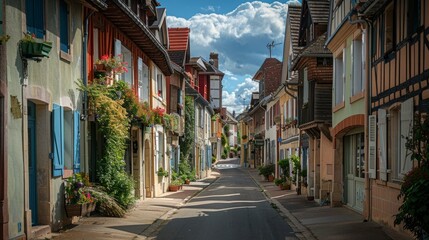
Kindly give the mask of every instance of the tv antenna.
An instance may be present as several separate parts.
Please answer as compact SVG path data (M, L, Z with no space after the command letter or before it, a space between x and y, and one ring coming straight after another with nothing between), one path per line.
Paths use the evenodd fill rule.
M272 56L272 49L277 45L282 44L280 43L275 43L273 40L272 42L267 44L266 46L269 50L269 55L271 59Z

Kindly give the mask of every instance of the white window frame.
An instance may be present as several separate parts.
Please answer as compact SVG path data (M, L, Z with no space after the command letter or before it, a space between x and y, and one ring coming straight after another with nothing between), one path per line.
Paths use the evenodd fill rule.
M303 73L303 102L304 104L308 103L309 99L309 87L308 76L308 72L307 68L304 68Z
M363 61L362 56L363 58L363 52L362 41L359 39L357 39L352 41L351 50L351 55L352 77L352 89L351 96L358 94L363 91L363 75L364 77Z
M341 54L335 58L334 63L334 79L335 83L333 89L334 87L334 95L335 97L334 106L340 104L345 101L344 100L344 81L345 75L344 71L345 63L344 57L345 59L345 51L343 50L342 54Z

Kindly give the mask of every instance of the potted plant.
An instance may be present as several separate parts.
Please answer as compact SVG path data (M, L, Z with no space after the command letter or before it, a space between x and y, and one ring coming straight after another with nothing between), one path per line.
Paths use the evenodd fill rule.
M272 182L274 179L274 175L275 168L274 164L267 164L269 165L261 166L259 168L259 175L265 176L263 177L270 182Z
M160 167L158 170L157 175L160 177L168 177L168 171L164 170L163 167Z
M48 42L41 39L36 38L34 34L26 33L25 32L24 37L20 42L20 46L22 55L23 56L27 58L34 58L49 57L49 54L52 48L52 42Z
M67 217L88 215L91 212L95 210L96 204L96 200L90 193L87 188L89 187L89 181L82 176L81 174L77 173L68 178L65 183L65 208Z
M281 177L283 180L283 185L285 185L286 190L287 188L290 189L290 162L289 158L287 158L278 161L278 166L280 167L281 171Z
M179 190L179 189L182 184L183 183L179 180L181 179L177 179L172 181L171 181L169 185L169 191L175 192Z

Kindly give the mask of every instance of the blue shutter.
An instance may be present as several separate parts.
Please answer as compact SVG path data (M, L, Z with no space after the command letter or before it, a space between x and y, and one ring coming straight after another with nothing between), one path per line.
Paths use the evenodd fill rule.
M73 120L74 118L74 127L73 136L74 142L73 140L74 154L74 162L73 166L75 174L80 172L80 114L77 110L76 112L75 110Z
M42 0L26 0L26 16L27 28L27 32L34 33L37 38L43 38L44 34L44 1Z
M26 0L26 7L25 5L26 12L26 16L27 32L34 33L35 31L34 27L33 26L35 13L34 8L35 3L34 0Z
M52 119L52 152L51 157L53 161L53 176L55 177L62 176L64 171L64 112L62 107L56 104L53 104Z
M69 51L69 23L68 8L68 4L64 1L66 0L61 0L60 3L60 50L66 53L70 52Z

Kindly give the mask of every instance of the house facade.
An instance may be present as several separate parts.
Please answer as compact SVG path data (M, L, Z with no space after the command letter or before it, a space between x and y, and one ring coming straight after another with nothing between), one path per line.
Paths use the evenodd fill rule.
M167 29L165 23L165 9L155 9L160 4L155 1L147 1L142 5L135 1L126 2L113 0L103 4L92 0L92 8L87 9L85 17L88 21L87 70L88 83L92 80L94 73L93 67L96 61L105 55L110 56L122 56L124 61L128 62L128 71L118 77L126 82L140 102L147 102L152 109L159 108L165 112L167 108L166 76L172 75L173 71L167 51L168 45ZM156 174L162 166L163 170L169 168L169 161L166 155L166 132L161 125L156 125L145 130L142 126L132 126L130 133L130 137L124 158L126 164L124 169L135 179L135 197L139 199L157 196L166 191L168 178L159 178ZM88 171L92 181L96 181L97 158L102 150L100 146L102 139L94 135L89 142L88 163ZM88 131L92 134L97 132L96 124L91 117L88 126ZM124 21L116 21L120 18Z
M368 90L368 159L367 163L368 173L368 191L366 197L366 204L370 210L367 214L368 218L388 226L394 227L392 216L397 213L401 202L397 197L405 176L413 167L417 167L416 163L411 161L406 145L406 137L410 136L416 113L427 114L429 107L429 80L427 73L429 66L427 39L427 34L429 27L429 6L426 1L417 0L413 1L397 0L393 1L376 1L372 4L364 3L359 10L359 14L372 23L369 27L367 36L368 48L367 54L369 83ZM395 228L402 230L399 225Z
M2 111L1 118L2 137L7 136L7 145L5 139L1 140L2 191L2 199L7 200L2 207L2 239L19 239L32 238L38 234L34 227L43 231L57 230L69 221L64 213L63 180L75 172L81 172L80 133L82 129L81 121L82 105L82 95L77 89L76 80L81 78L82 63L80 59L83 54L82 47L83 29L82 4L77 2L59 1L1 1L2 19L2 32L10 36L10 40L2 44L1 58L3 70L1 74ZM34 44L36 38L53 47L46 54L49 58L41 56L28 50L26 46ZM54 17L54 21L46 17ZM8 173L3 175L4 170Z
M6 129L6 122L8 118L9 113L7 110L7 100L8 96L7 79L6 68L7 64L6 47L5 48L6 42L2 41L0 45L0 114L0 225L0 238L5 239L9 237L8 224L8 211L9 213L8 204L8 186L7 182L8 176L8 167L7 151L8 149L6 141L8 137ZM0 4L0 36L5 36L6 25L5 16L5 3L3 0Z
M364 209L365 195L365 164L366 160L365 135L366 103L365 105L366 87L366 46L364 45L367 33L366 24L356 22L348 21L348 17L352 14L358 6L357 2L349 1L342 1L339 5L331 1L331 9L328 34L327 46L333 54L333 63L334 67L333 80L334 81L332 97L332 128L331 132L334 140L334 173L331 201L333 205L338 205L342 203L362 213Z
M333 168L333 154L332 137L329 130L331 126L331 116L332 66L332 56L330 52L323 47L326 40L326 32L328 23L329 1L324 1L304 0L302 4L300 25L298 39L298 45L304 48L293 60L292 65L292 71L298 71L298 126L300 130L305 132L309 136L308 163L308 195L317 199L329 197L332 188Z
M275 164L277 160L277 139L276 125L273 117L280 117L280 110L278 100L273 101L273 95L280 85L281 79L281 75L282 63L278 60L274 58L266 58L258 70L254 75L253 80L259 82L259 103L254 107L258 109L263 109L263 123L260 123L263 130L258 133L263 140L263 146L261 150L262 165ZM260 119L256 119L256 121L260 121Z
M281 83L282 83L280 90L279 88L280 108L280 121L277 128L279 132L279 160L295 155L300 157L301 169L307 169L307 148L302 146L308 145L308 141L305 145L300 137L300 131L297 126L297 112L298 82L298 72L291 69L291 62L299 53L302 47L298 46L298 40L301 11L301 4L288 4L288 14L286 18L284 46L283 51L283 57ZM291 187L296 187L296 184Z

